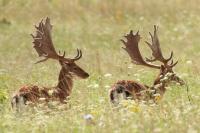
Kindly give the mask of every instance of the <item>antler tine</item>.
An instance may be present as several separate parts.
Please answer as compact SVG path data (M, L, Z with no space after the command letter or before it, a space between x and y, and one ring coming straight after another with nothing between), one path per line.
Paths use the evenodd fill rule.
M173 51L171 51L170 57L167 59L166 60L167 62L171 60L173 56Z
M161 67L159 66L155 66L157 65L150 64L144 61L141 54L139 50L138 43L139 45L140 38L139 31L134 35L132 30L131 29L130 33L125 36L124 36L127 40L127 42L122 39L121 38L122 43L126 46L125 47L121 47L126 51L127 51L127 52L131 58L133 63L138 65L142 65L150 67L159 69Z
M82 51L78 49L77 50L77 55L71 60L75 61L79 60L82 56Z
M45 59L40 60L34 63L37 64L43 62L49 59L47 58L43 58Z
M173 60L172 58L170 65L174 64L173 63Z
M157 32L158 26L154 25L154 35L151 34L151 32L149 32L152 42L152 44L146 41L147 45L149 46L152 51L152 55L154 58L152 59L146 58L146 61L150 62L159 61L165 64L166 66L168 62L172 59L173 55L173 50L171 53L170 57L167 59L164 58L161 50L159 40L157 34Z
M62 57L64 58L66 53L64 50Z
M173 61L169 66L172 68L177 65L178 61L176 61L173 65Z
M54 59L61 61L72 62L78 60L82 57L82 51L78 49L77 50L77 54L74 59L66 58L65 57L66 52L64 51L62 55L60 51L59 50L59 54L57 54L55 49L51 38L51 34L52 26L50 22L50 20L47 16L44 23L42 19L39 23L37 27L35 24L36 33L35 37L32 33L31 35L34 41L33 42L34 46L33 46L36 50L39 56L45 57L46 58L39 61L35 63L38 63L43 62L49 59L49 58Z
M62 55L60 49L59 52L58 52L60 57L64 58L66 53L65 50Z
M73 58L76 58L80 56L80 52L78 48L77 51L77 55Z

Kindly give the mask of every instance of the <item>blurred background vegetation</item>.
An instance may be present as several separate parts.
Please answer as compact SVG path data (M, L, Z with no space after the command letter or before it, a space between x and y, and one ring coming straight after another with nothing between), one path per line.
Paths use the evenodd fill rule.
M32 130L38 132L42 131L47 132L54 131L63 132L67 129L76 132L92 132L98 130L103 132L118 131L125 132L136 131L153 132L154 130L172 132L177 131L182 132L199 131L198 123L200 122L199 96L200 76L200 29L200 0L125 0L34 0L0 0L0 98L2 117L0 121L0 129L4 132L28 132ZM131 64L129 57L121 48L121 43L119 40L132 29L135 31L140 30L142 39L140 48L144 56L150 56L151 53L143 41L150 39L148 33L153 30L153 24L159 25L159 36L162 48L165 56L169 55L172 49L175 54L175 59L179 60L176 70L188 83L190 87L190 94L193 99L193 105L189 105L185 89L175 86L167 92L159 107L155 109L153 115L147 111L142 111L138 114L131 115L125 123L120 119L126 119L127 116L113 112L109 105L108 94L109 87L116 81L122 79L134 79L151 85L151 84L158 71ZM32 40L29 34L34 32L34 25L47 16L50 17L53 25L53 40L57 50L65 50L68 56L73 57L76 52L76 48L82 49L83 53L83 59L79 61L80 66L90 73L90 79L76 81L71 98L71 104L75 107L64 112L65 117L59 114L52 116L39 113L42 118L45 129L37 126L39 117L33 116L31 118L26 115L21 118L16 118L10 109L10 97L17 89L26 84L34 84L42 86L52 86L56 85L58 73L60 68L59 64L55 61L50 60L44 63L34 65L38 58L36 53L32 47ZM83 125L82 114L90 112L95 109L100 111L96 117L97 121L101 119L105 125L103 128L100 126L88 127ZM166 117L163 116L161 109L166 108ZM184 108L189 112L183 113ZM151 115L146 119L145 114ZM177 117L177 111L172 112L177 109L179 113ZM72 126L65 127L68 123ZM25 128L31 126L34 128ZM32 121L36 123L35 126Z

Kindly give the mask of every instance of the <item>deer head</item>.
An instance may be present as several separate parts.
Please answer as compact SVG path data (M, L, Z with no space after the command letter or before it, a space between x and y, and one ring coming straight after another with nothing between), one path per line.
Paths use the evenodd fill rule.
M31 34L33 38L34 41L33 42L34 46L33 46L36 50L38 54L40 57L44 57L45 58L35 63L38 63L43 62L49 59L49 58L53 59L58 60L60 64L62 67L62 71L73 76L75 75L81 78L85 78L89 77L89 74L79 67L76 63L82 56L82 54L81 50L77 49L77 56L74 58L65 58L65 50L63 54L59 51L59 54L57 53L55 49L51 38L51 34L52 26L50 23L50 19L47 17L45 21L46 22L41 21L38 26L35 26L36 30L36 34L35 36Z
M184 85L185 83L172 69L172 67L166 67L163 65L161 65L160 73L158 78L155 80L154 84L157 84L161 81L167 84L172 82L177 83L181 85Z
M151 49L153 58L149 59L150 58L146 58L146 60L144 60L139 50L139 49L138 45L141 38L139 34L139 30L134 36L133 31L129 31L131 32L124 37L128 40L127 41L121 40L125 46L126 47L122 49L125 49L131 58L133 63L139 65L141 65L157 69L160 69L160 73L158 78L155 80L154 85L161 81L167 83L174 81L180 84L180 85L184 85L184 81L180 78L177 75L173 70L173 68L177 65L178 61L177 60L174 64L172 57L173 59L173 52L171 52L171 54L169 58L165 59L163 56L160 46L159 40L157 35L157 31L158 27L156 26L154 26L154 34L149 33L151 37L152 43L150 43L146 41L147 44L150 48ZM156 61L158 61L162 63L161 65L157 65L151 63Z
M68 72L70 74L72 75L70 76L77 76L81 78L88 78L89 76L90 75L86 72L74 62L78 60L82 57L82 53L81 50L77 49L77 56L69 61L65 61L59 60L60 63L62 67L66 74Z

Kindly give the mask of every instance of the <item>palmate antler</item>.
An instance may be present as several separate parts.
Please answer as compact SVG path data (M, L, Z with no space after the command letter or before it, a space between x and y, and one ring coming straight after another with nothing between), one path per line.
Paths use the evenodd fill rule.
M168 63L171 59L171 62L169 66L173 67L174 66L178 63L178 61L174 63L173 62L172 58L173 56L173 52L171 52L171 54L169 58L167 59L164 58L161 50L159 40L157 35L157 31L158 27L154 25L154 34L152 35L150 31L149 33L151 37L152 43L150 43L146 41L146 42L152 51L152 56L155 58L153 59L146 58L146 61L151 62L158 61L162 62L165 66L169 64Z
M51 36L52 25L50 23L50 19L47 17L44 23L42 19L38 26L35 26L36 30L36 34L35 37L32 33L31 36L32 36L34 41L33 42L34 46L33 46L36 50L39 56L41 57L45 57L45 58L35 63L38 63L43 62L50 58L52 59L61 60L59 61L73 62L80 59L82 57L82 53L81 50L77 49L77 55L76 57L72 59L68 58L65 58L65 50L64 52L61 56L60 54L60 50L58 55L55 49L52 41Z
M142 65L158 69L160 69L160 66L155 65L148 63L143 59L138 47L140 39L139 31L134 35L132 30L131 29L130 33L125 36L125 37L127 40L127 42L123 40L121 40L125 46L125 48L123 46L123 49L125 49L129 55L131 58L133 63L138 65Z
M150 64L155 61L159 61L163 63L165 66L174 67L178 62L173 63L172 56L173 58L173 52L171 52L171 54L169 58L167 59L164 58L161 50L159 40L157 34L157 26L154 26L154 35L153 35L150 33L149 33L151 37L152 41L152 44L146 41L146 42L152 51L152 56L155 58L153 59L146 58L146 62L143 58L141 54L138 46L139 44L140 38L139 31L134 35L132 30L130 31L131 32L124 37L128 40L127 41L121 40L125 46L126 47L122 49L125 49L131 58L133 63L138 65L142 65L147 66L153 68L160 69L160 66L154 64ZM168 62L171 61L171 62L169 65Z

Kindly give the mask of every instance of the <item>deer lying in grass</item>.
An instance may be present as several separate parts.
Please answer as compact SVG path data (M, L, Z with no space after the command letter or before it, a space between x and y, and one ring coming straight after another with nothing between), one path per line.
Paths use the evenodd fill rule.
M77 61L82 57L82 53L81 50L77 49L77 55L76 57L72 59L68 58L65 58L65 51L63 55L58 54L57 53L54 47L51 37L51 32L52 26L50 23L50 19L46 18L45 22L41 21L38 26L35 26L36 30L36 36L32 35L34 42L33 40L34 47L40 57L45 57L44 59L37 62L35 63L43 62L50 58L50 59L54 59L58 61L61 66L61 68L58 79L58 83L56 87L49 88L47 87L39 87L35 85L31 86L27 86L23 87L12 97L12 102L11 100L12 107L17 107L21 104L27 105L26 104L27 102L36 103L37 103L42 100L47 102L50 101L58 100L62 103L64 103L66 99L71 93L73 85L73 76L77 76L83 79L88 78L89 74L86 72L75 63Z
M128 99L128 98L136 100L145 100L143 101L153 100L155 103L157 96L158 96L162 97L166 90L166 87L170 84L168 83L175 82L181 84L179 85L183 85L185 84L183 80L181 79L174 73L173 68L178 62L173 63L173 52L171 52L171 54L169 58L165 59L160 48L160 45L159 40L157 34L157 28L158 27L154 26L154 35L150 34L152 42L153 43L146 42L152 51L152 56L155 58L153 59L146 58L146 62L143 58L139 50L138 43L139 45L140 38L139 31L134 35L132 31L127 35L124 37L128 40L127 41L121 40L125 46L126 47L122 49L125 49L131 58L133 63L137 65L141 65L146 66L152 68L159 69L160 71L152 86L150 87L132 80L125 80L119 81L113 85L110 91L110 99L112 103L117 104L119 103L120 95L121 95L123 99ZM155 65L151 63L155 61L158 61L162 63L161 65Z

